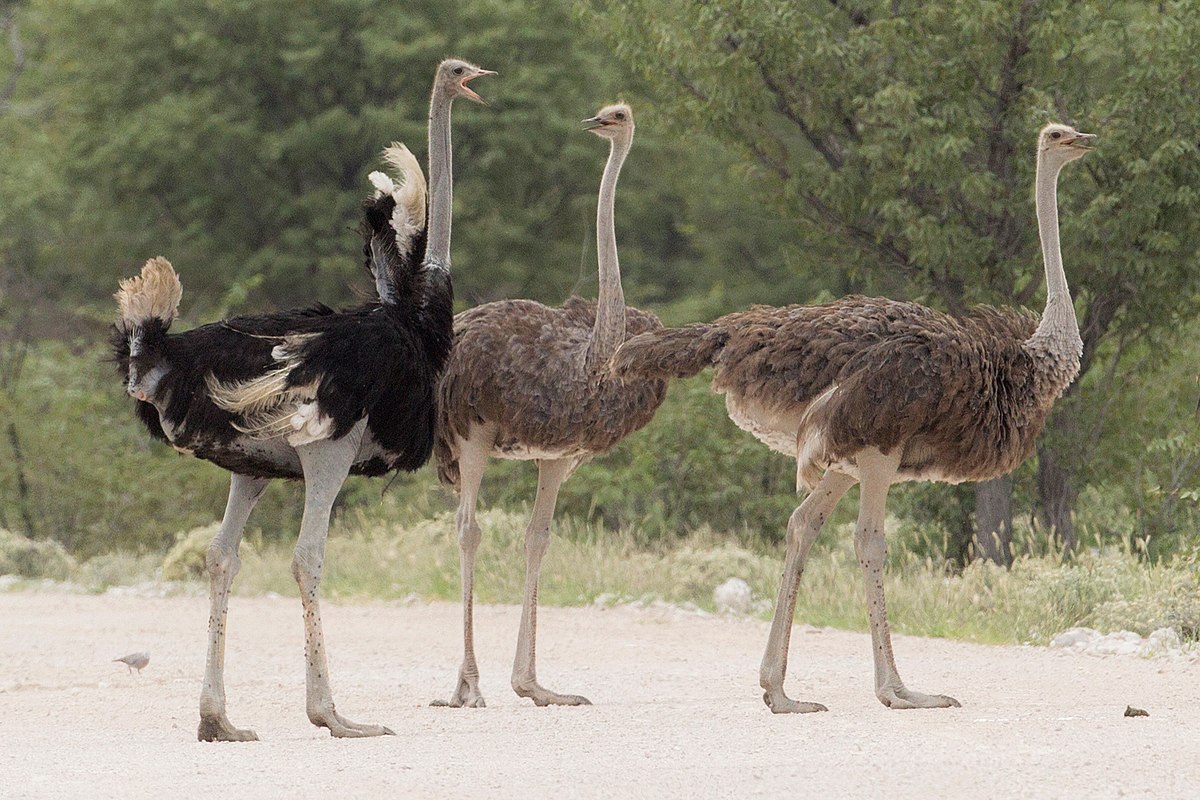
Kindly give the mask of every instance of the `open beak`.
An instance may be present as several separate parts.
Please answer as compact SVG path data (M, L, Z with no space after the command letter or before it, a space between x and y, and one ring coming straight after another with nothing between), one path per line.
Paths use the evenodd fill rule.
M599 117L594 117L582 120L583 130L588 131L597 129L605 126L607 123Z
M1094 134L1080 133L1069 143L1070 146L1084 150L1090 150L1093 142L1098 136Z
M482 76L492 76L497 74L495 71L480 69L478 71L460 80L460 89L464 95L473 100L482 104L487 105L487 101L485 100L467 86L467 82Z

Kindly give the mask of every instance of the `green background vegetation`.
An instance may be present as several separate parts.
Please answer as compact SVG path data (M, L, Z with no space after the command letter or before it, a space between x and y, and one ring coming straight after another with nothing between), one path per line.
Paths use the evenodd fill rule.
M1113 548L1142 560L1194 559L1200 521L1200 436L1196 420L1200 269L1200 7L1191 2L1074 1L722 0L376 2L369 0L31 0L0 3L5 42L0 55L0 528L59 543L75 558L164 553L181 532L211 523L222 509L228 478L219 470L152 443L136 423L103 348L116 282L153 254L171 257L186 286L179 329L227 315L308 303L351 304L369 288L358 259L354 214L383 144L400 139L423 154L426 103L433 67L446 54L460 55L501 73L478 88L492 103L456 110L455 281L460 307L511 296L557 303L572 292L595 295L594 200L606 150L576 123L618 97L633 103L640 128L621 181L616 220L627 298L675 323L707 318L754 303L810 303L857 291L917 300L950 311L978 302L1041 306L1043 299L1032 191L1034 133L1051 118L1100 134L1100 147L1063 176L1060 196L1065 260L1083 327L1085 372L1057 408L1035 458L984 496L973 487L907 486L894 491L895 536L916 558L966 563L984 504L1006 498L1013 554L1046 552L1052 528L1070 548ZM629 547L656 548L705 530L755 549L779 540L794 500L794 466L732 427L703 377L676 385L654 423L572 477L559 500L566 534L617 529ZM350 481L339 514L439 513L452 503L427 470L392 481ZM298 523L299 487L277 485L250 523L267 542L290 540ZM531 466L494 463L484 488L484 504L519 512L533 495Z

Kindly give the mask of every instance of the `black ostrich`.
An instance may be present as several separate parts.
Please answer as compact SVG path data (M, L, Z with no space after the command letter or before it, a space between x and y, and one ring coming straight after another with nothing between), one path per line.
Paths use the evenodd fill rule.
M305 612L307 717L339 738L392 734L384 726L353 723L336 712L330 687L318 596L331 508L347 474L379 475L395 469L414 470L428 459L432 450L436 381L452 345L452 291L449 254L452 198L450 111L455 96L480 99L465 83L489 72L453 58L439 64L434 80L429 122L430 211L426 225L424 179L415 158L400 144L385 151L385 157L402 175L400 187L379 172L371 175L376 194L364 203L362 228L367 267L375 279L380 300L340 313L323 306L252 317L238 317L178 334L167 334L183 292L178 277L165 258L150 259L139 276L122 282L116 297L122 314L113 334L116 358L140 417L153 436L232 472L229 498L220 530L207 551L211 606L205 679L200 699L199 740L257 740L254 731L234 728L227 717L223 675L225 624L230 586L241 565L237 553L247 518L271 478L303 479L306 503L292 566Z

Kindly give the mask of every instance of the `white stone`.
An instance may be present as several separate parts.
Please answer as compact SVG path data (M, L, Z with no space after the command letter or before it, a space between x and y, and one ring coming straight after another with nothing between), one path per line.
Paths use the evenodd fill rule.
M1138 650L1138 655L1145 657L1151 657L1161 655L1168 655L1181 652L1183 644L1179 636L1173 628L1161 628L1153 631L1150 635L1141 645Z
M729 579L714 589L713 596L714 605L718 611L728 613L745 614L751 609L752 595L750 587L743 579L734 577Z
M1101 638L1099 631L1084 627L1074 627L1057 635L1050 641L1050 647L1057 648L1063 648L1084 647Z

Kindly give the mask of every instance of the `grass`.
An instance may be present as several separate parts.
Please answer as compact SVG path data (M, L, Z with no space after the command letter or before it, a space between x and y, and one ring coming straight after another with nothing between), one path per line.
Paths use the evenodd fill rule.
M1009 571L980 561L955 574L940 559L919 557L893 546L886 577L890 619L898 632L992 643L1044 643L1063 630L1081 624L1107 631L1127 629L1145 635L1158 627L1173 627L1186 639L1196 639L1200 628L1200 563L1195 556L1154 563L1123 549L1086 551L1064 566L1058 553L1020 557ZM541 603L563 606L658 600L713 610L712 589L732 576L748 582L764 618L768 616L778 585L783 548L766 547L749 536L719 535L703 528L675 541L646 547L634 531L615 532L567 518L558 521L544 565L539 593ZM387 500L368 510L352 510L336 521L328 545L323 594L344 600L420 598L450 600L459 599L458 547L451 513L406 510ZM866 625L861 574L852 550L852 525L832 526L811 556L802 581L795 619L815 625L864 630ZM89 590L156 577L204 581L203 554L216 527L208 526L183 534L166 559L112 554L74 565L69 579ZM479 514L484 537L476 565L476 598L485 603L520 603L524 578L523 537L527 514L494 509ZM290 571L291 547L251 535L242 550L243 568L234 587L237 593L297 595Z
M1200 628L1200 567L1195 558L1151 563L1119 548L1084 553L1065 566L1059 553L1023 556L1008 570L980 561L955 574L939 559L917 557L896 546L889 561L886 594L895 631L992 643L1044 643L1065 629L1083 624L1106 631L1128 629L1144 635L1159 627L1174 627L1183 637L1195 639ZM730 577L745 579L768 618L780 577L783 549L763 545L750 536L720 535L702 528L674 541L646 547L634 531L613 532L568 518L557 521L538 591L541 603L563 606L658 600L713 610L712 589ZM396 599L415 595L423 599L459 599L459 555L452 514L446 512L410 519L386 502L370 511L353 511L336 524L328 545L323 591L330 597ZM801 583L795 619L819 626L866 630L864 588L852 545L853 525L832 526L811 556ZM496 509L479 514L484 537L476 562L476 594L481 603L520 603L524 584L523 536L528 515ZM270 591L294 596L289 547L259 543L247 553L236 591L250 595Z

